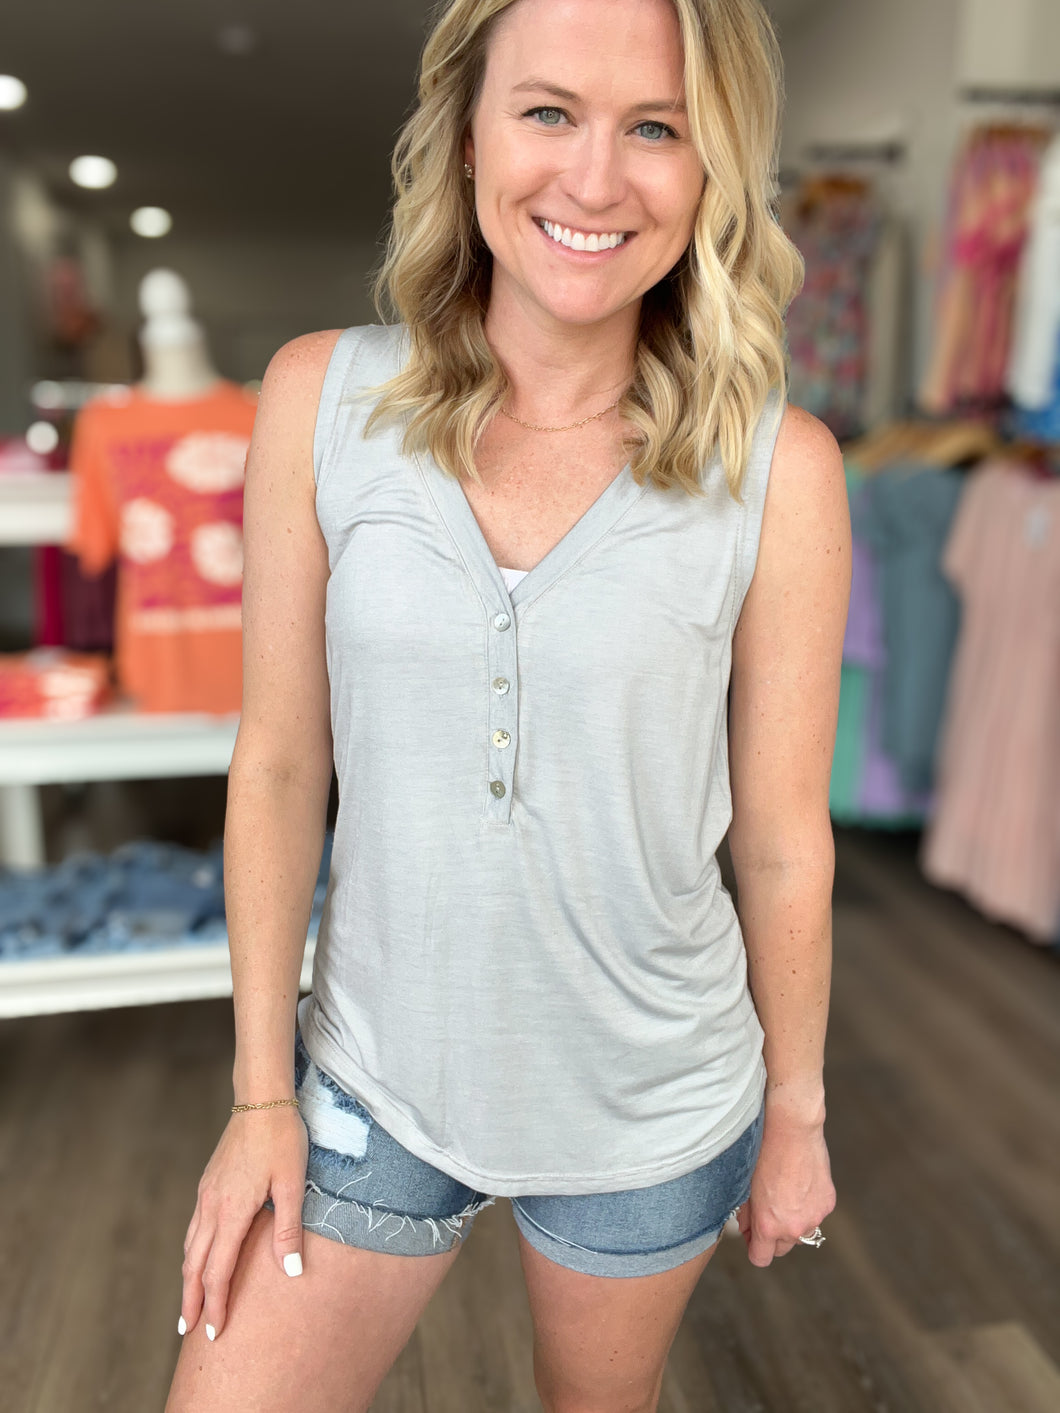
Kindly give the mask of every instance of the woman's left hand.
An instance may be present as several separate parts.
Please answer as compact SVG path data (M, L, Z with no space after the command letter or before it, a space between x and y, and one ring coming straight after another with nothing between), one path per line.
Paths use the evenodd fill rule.
M740 1230L746 1242L751 1263L762 1268L791 1250L801 1236L809 1235L835 1207L836 1199L822 1122L809 1122L780 1108L771 1109L767 1100L763 1138L751 1186L751 1195L736 1214Z

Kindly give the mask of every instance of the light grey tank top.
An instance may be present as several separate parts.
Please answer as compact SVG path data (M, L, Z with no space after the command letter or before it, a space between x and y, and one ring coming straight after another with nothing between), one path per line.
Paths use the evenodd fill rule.
M315 436L316 510L329 553L325 635L340 808L310 993L298 1006L306 1050L409 1151L476 1190L501 1195L608 1192L682 1177L723 1151L757 1114L764 1092L763 1032L749 992L741 928L714 856L731 820L726 702L733 630L755 567L764 499L782 405L775 392L755 433L742 506L731 499L719 458L704 470L705 499L635 483L628 464L559 543L509 589L460 486L428 456L404 457L396 425L362 436L369 405L356 391L392 376L407 359L408 330L404 325L352 327L339 337L323 385Z

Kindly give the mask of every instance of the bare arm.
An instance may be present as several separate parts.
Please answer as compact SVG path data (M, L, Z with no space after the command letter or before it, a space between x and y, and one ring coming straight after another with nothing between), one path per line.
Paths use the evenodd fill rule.
M825 1116L823 1065L831 970L831 898L834 875L834 844L829 809L829 786L837 722L842 647L850 590L851 533L842 459L833 437L818 421L799 409L789 409L778 439L766 501L757 566L734 637L729 732L733 817L728 841L738 889L738 909L748 957L749 983L763 1031L767 1074L765 1147L795 1135L821 1133ZM781 1238L777 1256L791 1247Z
M236 1103L252 1103L293 1097L295 1013L299 976L323 842L333 753L324 630L328 559L316 516L312 447L316 410L328 359L338 335L335 331L296 339L278 352L266 373L248 458L244 492L243 687L241 718L229 774L224 846L225 896L234 992L236 1047L233 1081ZM225 1326L230 1280L249 1227L268 1197L273 1203L272 1243L278 1267L295 1276L301 1272L302 1210L308 1138L297 1110L284 1106L232 1115L203 1174L185 1242L181 1333L205 1317L207 1338L217 1338Z
M244 499L243 678L242 714L229 775L224 848L226 905L234 989L236 1052L233 1080L236 1103L291 1097L294 1034L299 975L323 843L333 750L324 633L327 550L316 518L312 444L320 388L337 330L298 338L277 353L267 370L248 459Z

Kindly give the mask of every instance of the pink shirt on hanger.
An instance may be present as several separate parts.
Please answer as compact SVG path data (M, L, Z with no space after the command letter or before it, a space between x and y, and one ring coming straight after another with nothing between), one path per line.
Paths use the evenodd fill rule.
M1060 926L1060 481L1036 480L1017 463L991 462L971 475L944 551L942 567L962 598L962 622L949 686L937 760L938 788L936 810L924 833L920 862L926 876L935 884L960 890L988 916L1019 928L1035 941L1052 942Z

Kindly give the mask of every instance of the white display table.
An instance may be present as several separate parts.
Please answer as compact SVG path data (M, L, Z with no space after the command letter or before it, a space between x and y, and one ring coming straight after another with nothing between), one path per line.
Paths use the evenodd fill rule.
M43 835L36 786L71 781L134 779L227 774L236 737L239 717L189 713L141 713L119 705L81 720L8 719L0 721L0 862L10 867L35 867L45 862Z
M86 956L50 957L24 961L0 961L0 1018L184 1000L231 996L233 987L227 944L191 944L141 951ZM310 990L316 930L310 932L299 982L302 991Z
M0 864L27 869L44 865L45 853L37 786L62 782L227 774L237 733L239 715L141 713L119 704L88 718L71 721L20 719L0 720ZM0 963L0 1017L230 995L232 983L227 944L162 947L124 953L55 957ZM0 545L64 544L71 528L71 475L61 472L0 474ZM309 988L315 937L311 931L303 964L302 987Z
M0 545L64 544L72 528L72 476L66 472L6 472L0 475Z

